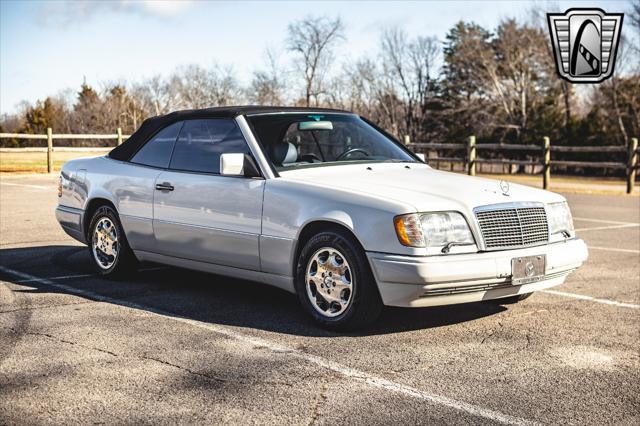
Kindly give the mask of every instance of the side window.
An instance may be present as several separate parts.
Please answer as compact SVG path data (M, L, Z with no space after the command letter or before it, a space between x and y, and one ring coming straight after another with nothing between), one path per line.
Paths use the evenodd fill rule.
M173 149L180 130L184 122L177 122L163 129L148 141L133 157L131 162L144 165L164 168L168 167Z
M234 120L224 119L200 119L186 121L177 140L169 168L177 170L219 174L220 156L224 153L249 153L250 151L239 128Z

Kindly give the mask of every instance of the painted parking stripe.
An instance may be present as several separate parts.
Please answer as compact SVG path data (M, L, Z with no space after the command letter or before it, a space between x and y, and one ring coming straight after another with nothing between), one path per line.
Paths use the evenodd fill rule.
M97 276L96 274L78 274L74 275L70 275L60 276L50 277L47 279L52 280L60 280L78 278L84 278L88 277ZM37 281L39 279L35 279L31 278L32 279L23 279L15 281L15 283L20 283L18 284Z
M591 249L616 252L629 253L640 254L640 250L631 249L613 248L605 247L593 246L589 245L588 248Z
M50 186L37 185L29 184L22 184L7 182L0 182L1 185L13 186L26 187L30 188L47 190L55 188L55 186L54 185Z
M553 290L541 290L541 292L554 295L572 298L594 302L603 304L610 305L627 308L636 309L640 309L640 305L622 302L612 301L614 300L596 298L589 296L578 294Z
M89 291L75 288L4 267L0 265L0 271L24 280L29 280L70 293L90 298L95 300L138 310L142 310L161 317L211 331L250 345L264 348L276 353L283 353L306 362L312 363L326 369L376 388L382 389L460 411L470 415L483 418L504 424L521 425L532 425L537 423L528 420L446 397L430 393L352 368L316 355L309 354L296 349L261 338L248 335L222 325L202 322L187 318L181 317L176 314L168 312L138 303L113 298Z
M590 222L599 223L609 224L630 225L640 225L640 223L634 222L629 222L617 221L598 219L589 218L573 217L574 220Z
M94 274L83 274L67 275L61 276L47 277L48 280L60 280L80 278L84 278L91 277L100 278L99 274L92 273ZM168 269L168 267L157 267L153 268L142 269L137 272L146 272L159 270ZM34 278L30 279L23 279L15 281L15 283L26 283L30 282L39 281L41 278Z
M580 228L574 230L577 232L593 231L600 230L607 230L614 229L627 228L640 227L640 224L626 224L622 225L612 225L595 227L587 228Z

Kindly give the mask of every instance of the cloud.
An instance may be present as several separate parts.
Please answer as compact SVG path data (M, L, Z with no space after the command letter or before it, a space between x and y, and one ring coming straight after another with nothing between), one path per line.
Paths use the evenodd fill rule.
M142 13L154 15L162 17L171 17L179 14L193 5L194 1L186 0L179 1L173 0L122 0L121 2L124 7L128 7L132 9L139 9Z
M45 2L38 10L38 20L43 24L66 25L74 23L84 23L103 13L133 14L145 17L154 17L164 19L170 19L182 13L194 5L195 1L189 0L120 0L104 1L80 0L66 0L58 2Z

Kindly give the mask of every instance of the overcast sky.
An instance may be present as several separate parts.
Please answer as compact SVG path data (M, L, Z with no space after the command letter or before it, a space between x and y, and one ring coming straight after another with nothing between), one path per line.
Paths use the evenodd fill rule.
M507 17L526 18L533 3L557 10L580 6L599 6L609 12L623 12L630 7L626 1L562 1L558 2L500 1L366 2L362 1L288 2L145 1L115 0L102 2L82 1L0 1L0 113L13 113L20 100L34 101L68 88L77 89L83 80L99 88L101 82L120 81L137 81L157 74L166 75L179 66L190 64L209 66L216 62L222 65L233 64L239 82L246 83L254 70L263 66L265 47L283 47L288 23L309 15L341 16L345 24L347 41L340 46L341 58L355 58L376 52L380 31L384 27L399 26L412 35L433 35L442 40L449 29L459 20L472 20L490 29Z

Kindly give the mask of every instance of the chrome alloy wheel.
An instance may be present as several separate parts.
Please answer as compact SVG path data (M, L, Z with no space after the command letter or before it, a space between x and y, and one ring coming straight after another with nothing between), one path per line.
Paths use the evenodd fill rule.
M321 315L328 317L335 317L341 314L348 308L353 296L353 276L349 265L342 253L333 248L325 247L316 251L309 261L305 274L307 294L312 305Z
M118 234L117 229L111 219L107 217L102 217L97 223L94 230L92 238L92 249L93 255L98 265L103 269L108 269L112 267L116 261L119 250Z

